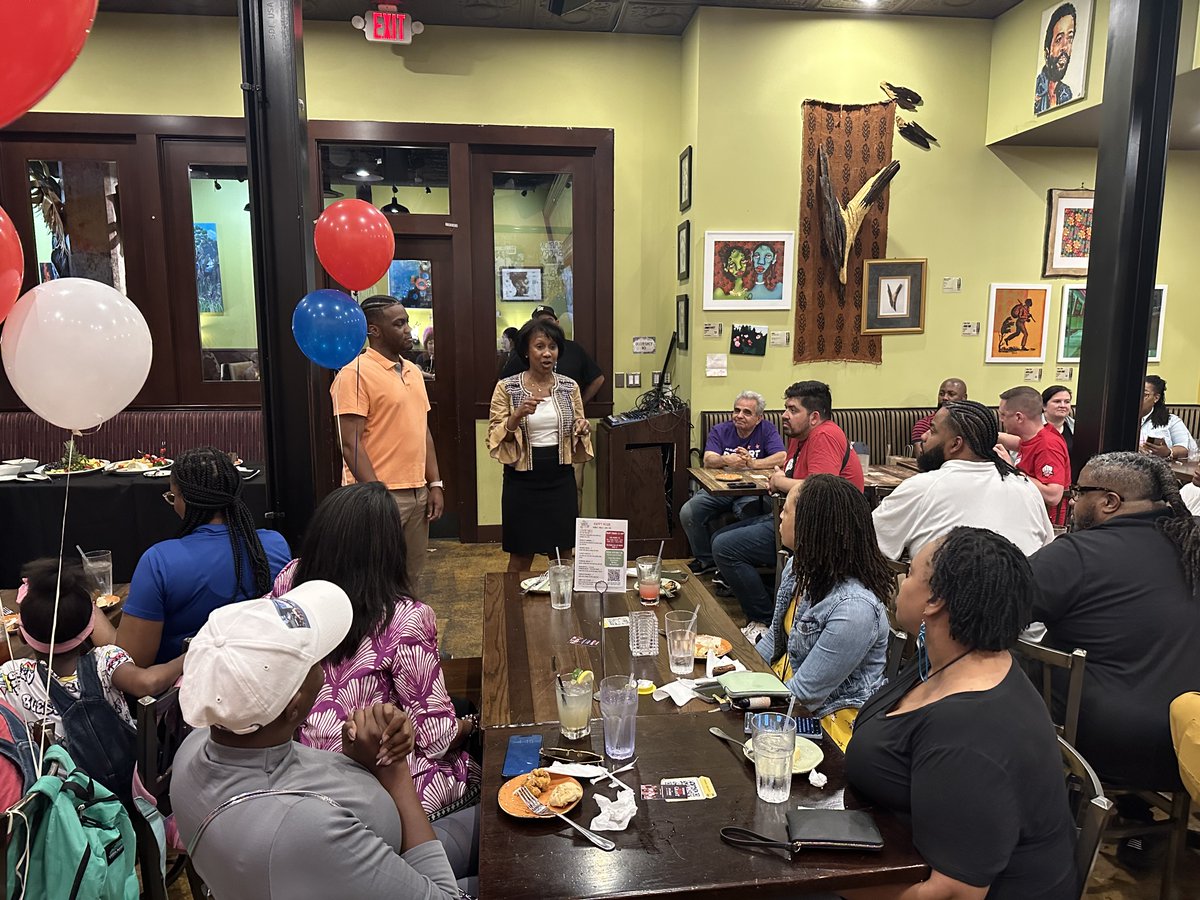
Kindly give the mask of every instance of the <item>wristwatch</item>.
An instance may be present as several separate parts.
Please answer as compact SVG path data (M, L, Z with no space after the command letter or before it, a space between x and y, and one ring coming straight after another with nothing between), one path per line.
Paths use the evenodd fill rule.
M428 488L433 488L435 487L444 489L444 481L440 480L436 480L428 483Z

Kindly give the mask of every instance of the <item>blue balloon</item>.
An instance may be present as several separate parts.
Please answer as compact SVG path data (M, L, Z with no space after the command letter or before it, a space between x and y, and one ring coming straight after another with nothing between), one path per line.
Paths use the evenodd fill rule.
M312 291L300 301L293 314L292 329L295 340L305 356L318 365L328 369L337 370L349 364L361 353L367 338L367 320L359 304L343 292L330 289Z

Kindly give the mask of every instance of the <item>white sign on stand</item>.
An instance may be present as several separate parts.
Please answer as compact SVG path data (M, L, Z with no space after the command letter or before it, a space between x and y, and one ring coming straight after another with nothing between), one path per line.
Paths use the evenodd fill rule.
M606 583L608 591L625 592L627 582L628 520L590 518L576 518L575 575L574 591L596 592L599 583Z

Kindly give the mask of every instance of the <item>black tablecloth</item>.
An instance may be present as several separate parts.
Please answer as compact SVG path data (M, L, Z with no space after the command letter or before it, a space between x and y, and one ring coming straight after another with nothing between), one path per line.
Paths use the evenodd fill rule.
M152 544L176 536L181 520L160 495L169 488L169 478L93 474L72 478L66 517L65 554L75 557L77 544L86 551L107 549L113 552L113 582L129 582L140 557ZM60 545L66 480L56 479L49 482L0 482L0 589L19 586L21 566L33 559L57 555ZM262 473L244 482L243 496L259 527L265 527L266 496L265 477ZM247 463L247 468L258 469L258 465Z

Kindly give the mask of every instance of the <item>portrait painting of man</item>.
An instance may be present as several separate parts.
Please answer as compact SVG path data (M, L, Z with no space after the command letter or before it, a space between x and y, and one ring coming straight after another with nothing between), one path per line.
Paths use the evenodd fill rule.
M1054 4L1043 12L1039 34L1038 71L1035 81L1034 102L1034 115L1042 115L1065 104L1081 99L1085 96L1088 55L1091 37L1092 0L1072 0Z

